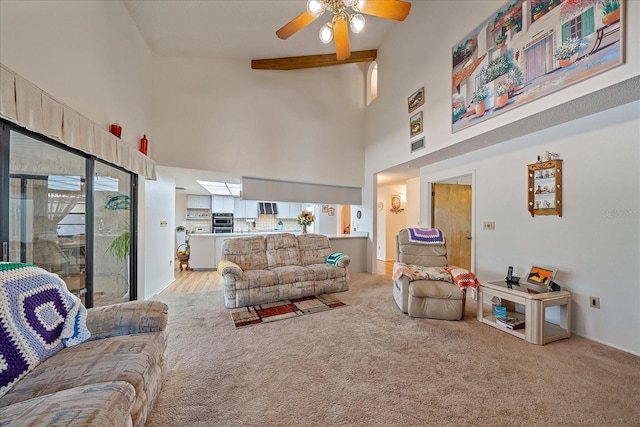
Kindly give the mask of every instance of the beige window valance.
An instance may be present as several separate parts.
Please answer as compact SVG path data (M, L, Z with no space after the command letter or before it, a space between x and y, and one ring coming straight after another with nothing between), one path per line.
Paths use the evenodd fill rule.
M64 144L77 149L152 180L156 180L155 161L132 148L130 144L116 137L109 132L51 96L39 88L7 68L0 63L0 116L23 127L59 141Z

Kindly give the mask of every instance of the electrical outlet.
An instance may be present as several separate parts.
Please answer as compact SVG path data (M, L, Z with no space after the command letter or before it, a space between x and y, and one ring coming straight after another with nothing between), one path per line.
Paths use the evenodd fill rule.
M600 298L598 297L590 296L589 299L591 308L595 308L599 309L600 307Z
M166 222L168 221L160 221L160 227L166 227L168 223Z
M486 230L495 230L495 222L484 222L483 225L483 229Z

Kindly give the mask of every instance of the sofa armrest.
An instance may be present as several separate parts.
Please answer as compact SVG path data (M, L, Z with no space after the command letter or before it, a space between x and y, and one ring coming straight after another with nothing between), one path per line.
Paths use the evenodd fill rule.
M237 280L242 277L243 271L237 264L231 261L225 260L221 260L218 265L218 273L223 277L228 275L233 277Z
M346 268L350 265L350 261L351 261L349 256L343 253L332 253L325 259L327 264L336 266L342 268Z
M165 331L168 318L168 307L165 303L158 301L131 301L128 302L93 308L87 310L87 327L91 333L91 340L106 338L114 336Z

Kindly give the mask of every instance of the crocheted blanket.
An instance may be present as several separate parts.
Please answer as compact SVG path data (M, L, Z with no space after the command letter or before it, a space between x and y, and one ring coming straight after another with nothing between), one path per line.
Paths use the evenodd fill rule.
M81 343L90 337L90 333L86 326L86 310L79 298L68 291L64 281L58 276L36 266L27 264L0 262L0 397L10 390L13 385L36 366L62 349Z
M444 235L442 231L438 229L432 228L428 229L418 228L407 228L409 236L409 240L414 243L431 244L444 244L445 242Z
M394 281L403 276L408 277L411 281L418 280L432 280L445 281L453 283L462 289L473 288L477 288L479 282L473 273L465 269L456 266L436 267L429 267L413 265L409 265L401 262L394 262L392 277Z

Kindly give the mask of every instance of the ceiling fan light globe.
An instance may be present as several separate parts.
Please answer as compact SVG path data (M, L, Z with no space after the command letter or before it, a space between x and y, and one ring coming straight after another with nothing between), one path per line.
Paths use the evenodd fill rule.
M343 0L343 4L347 7L351 7L355 6L358 2L358 0Z
M320 0L308 0L307 5L307 10L310 15L316 18L320 16L324 13L326 5L325 5L324 1Z
M333 37L333 32L329 24L324 24L326 25L322 26L319 32L319 37L322 42L326 44L330 43L332 41Z
M357 34L361 32L365 25L365 19L363 15L359 14L356 14L351 17L350 22L350 27L352 32Z

